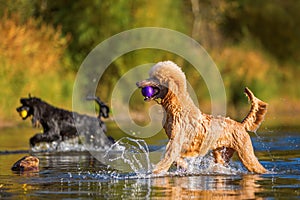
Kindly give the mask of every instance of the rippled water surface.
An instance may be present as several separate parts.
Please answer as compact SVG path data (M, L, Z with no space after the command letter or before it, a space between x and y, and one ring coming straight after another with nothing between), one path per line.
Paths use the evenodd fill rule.
M163 150L157 151L166 142L162 136L149 141L145 148L141 141L139 146L133 141L134 146L123 145L120 151L96 152L96 155L107 155L111 160L111 166L104 165L89 152L81 149L66 149L66 151L38 152L29 152L40 159L40 172L24 173L15 173L10 170L12 164L23 156L28 154L28 139L37 131L30 128L12 128L8 129L1 129L0 136L0 199L89 199L93 198L100 199L218 199L300 199L300 130L289 131L281 129L262 131L255 135L251 135L256 154L260 161L270 172L262 175L250 174L243 168L238 159L234 159L230 167L224 168L212 165L210 156L189 163L195 168L188 172L182 172L174 167L169 174L159 177L151 175L149 168L160 159ZM142 151L149 149L149 156ZM113 132L118 130L109 129Z

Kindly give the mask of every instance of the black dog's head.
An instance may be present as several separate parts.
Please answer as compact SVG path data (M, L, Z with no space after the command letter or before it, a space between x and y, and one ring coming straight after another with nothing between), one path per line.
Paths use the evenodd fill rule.
M42 101L38 98L35 97L31 97L29 94L29 98L22 98L20 99L20 103L23 105L17 108L16 109L16 110L19 114L23 120L24 120L33 115L34 115L34 111L36 106L37 105Z

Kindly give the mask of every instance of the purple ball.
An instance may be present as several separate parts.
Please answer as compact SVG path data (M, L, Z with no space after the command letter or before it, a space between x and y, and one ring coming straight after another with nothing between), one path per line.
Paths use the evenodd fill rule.
M143 90L141 91L143 96L148 97L149 97L149 98L153 96L155 91L153 87L149 86L147 86L141 89Z

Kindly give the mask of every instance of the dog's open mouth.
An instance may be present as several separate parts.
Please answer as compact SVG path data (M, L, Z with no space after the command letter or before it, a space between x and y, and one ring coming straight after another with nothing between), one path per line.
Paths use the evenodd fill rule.
M154 80L146 79L147 80L140 81L136 83L137 87L140 88L141 88L141 92L144 97L144 101L148 101L155 100L160 98L164 98L168 90L166 89L168 88L162 87L158 82Z
M29 115L29 112L30 108L26 106L22 106L18 108L17 107L17 111L22 119L26 119Z
M143 96L144 96L144 101L149 101L155 98L156 96L159 92L160 91L158 87L150 86L146 86L144 87L143 87L141 91Z

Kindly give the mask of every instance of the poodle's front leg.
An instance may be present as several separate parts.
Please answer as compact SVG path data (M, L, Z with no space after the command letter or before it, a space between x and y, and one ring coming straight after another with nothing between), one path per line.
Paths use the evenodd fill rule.
M188 166L188 163L184 160L185 159L181 157L174 162L176 162L176 166L183 170L187 170Z
M175 159L179 154L176 149L178 149L174 146L177 146L174 141L175 140L170 140L167 146L167 148L163 159L156 165L154 170L153 171L154 174L164 173L167 172L170 167L175 160Z
M163 159L156 165L154 170L153 171L154 174L157 174L167 172L170 167L174 161L176 161L180 158L181 148L182 150L183 141L184 141L182 137L183 137L178 130L180 130L179 127L175 126L172 131L172 133L169 141L167 145L165 154Z

